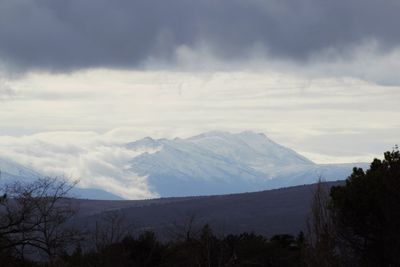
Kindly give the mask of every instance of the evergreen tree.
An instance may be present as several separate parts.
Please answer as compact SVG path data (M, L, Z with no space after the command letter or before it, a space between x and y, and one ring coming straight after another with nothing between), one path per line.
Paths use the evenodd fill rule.
M339 241L343 244L342 248L348 248L351 250L342 249L342 255L353 255L360 265L365 266L400 266L400 259L399 255L400 247L400 153L397 147L393 151L384 153L384 160L375 159L371 164L369 170L365 171L359 168L354 168L352 174L347 180L345 186L339 186L331 188L331 206L334 216L334 222L337 228Z

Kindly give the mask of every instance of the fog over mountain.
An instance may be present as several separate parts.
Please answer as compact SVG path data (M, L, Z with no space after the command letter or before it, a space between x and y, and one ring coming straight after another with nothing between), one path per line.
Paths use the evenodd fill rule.
M0 186L7 185L11 185L16 182L23 183L32 182L43 177L45 175L23 166L15 162L2 158L0 158ZM114 194L108 192L104 190L91 188L82 188L78 186L71 189L70 196L78 198L93 199L116 200L121 200L122 198Z
M83 188L78 188L73 192L77 197L95 199L118 199L118 196L132 198L132 195L125 195L115 187L109 186L114 180L127 190L148 190L151 194L146 197L138 198L166 197L225 194L257 191L313 183L317 181L320 177L328 181L343 180L349 175L354 166L367 167L364 163L336 164L316 164L293 150L277 144L262 133L256 133L249 131L238 133L233 133L218 131L213 131L187 138L163 139L155 139L148 137L118 146L118 151L124 151L122 160L116 156L103 159L103 164L109 165L108 170L101 165L89 162L80 168L96 168L96 172L86 170L87 176L79 177L82 181ZM18 159L8 160L0 160L0 167L2 171L2 183L18 180L28 181L47 174L44 170L28 168L16 163ZM113 175L109 168L120 169L121 173ZM83 160L71 161L71 164L77 164ZM131 183L135 179L139 179L142 183ZM103 182L108 176L110 181Z

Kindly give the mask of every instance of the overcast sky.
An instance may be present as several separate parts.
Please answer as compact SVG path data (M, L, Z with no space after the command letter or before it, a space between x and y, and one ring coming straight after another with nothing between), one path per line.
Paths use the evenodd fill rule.
M369 161L400 142L400 2L396 0L206 0L199 1L183 0L0 0L0 156L17 159L25 164L41 168L48 166L49 158L61 153L59 163L53 162L53 168L59 171L66 168L64 155L74 154L70 147L61 149L58 145L84 147L86 152L149 135L156 137L184 137L210 130L225 130L235 132L250 130L264 133L277 142L290 147L319 163ZM84 175L88 167L81 162L82 166L69 170L71 175ZM117 155L124 158L130 156L117 150ZM43 143L49 151L43 153Z

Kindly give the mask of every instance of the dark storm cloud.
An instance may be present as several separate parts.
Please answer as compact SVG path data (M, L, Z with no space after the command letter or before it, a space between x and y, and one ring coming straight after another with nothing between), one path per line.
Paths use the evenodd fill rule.
M246 59L255 47L279 59L302 61L322 51L333 49L337 54L345 55L349 48L369 40L376 40L383 51L387 51L400 44L400 2L395 0L204 0L31 0L0 0L0 63L9 70L22 71L37 69L56 71L70 71L83 68L97 67L118 68L139 68L146 60L154 59L166 62L173 62L175 48L183 45L196 50L197 44L204 44L222 61Z

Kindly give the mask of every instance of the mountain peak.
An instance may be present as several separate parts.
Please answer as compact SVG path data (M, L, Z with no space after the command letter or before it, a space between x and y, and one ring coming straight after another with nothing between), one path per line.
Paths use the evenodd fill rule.
M127 144L126 145L127 148L132 149L153 149L157 148L161 146L161 144L159 140L156 140L151 137L145 137L141 139L136 141L131 142Z
M150 145L159 144L157 153L142 153L131 160L131 170L140 176L148 177L149 184L153 190L163 196L194 195L212 193L224 193L240 192L244 190L255 190L277 176L277 172L287 168L296 168L300 166L313 167L314 163L292 150L276 143L263 134L250 131L245 131L237 133L232 133L224 131L211 131L183 139L145 139L130 144L136 146L141 145L151 140Z
M189 140L193 140L211 137L225 138L238 138L236 137L254 139L254 138L258 139L262 138L271 141L264 133L257 133L249 130L240 132L238 133L232 133L227 131L213 130L215 131L210 131L206 132L187 138Z
M210 131L199 134L191 137L187 138L189 140L205 138L210 137L225 137L231 135L231 133L225 131L213 130L214 131Z
M245 138L249 138L264 139L270 141L272 141L263 133L257 133L252 131L246 130L248 131L243 131L239 133L233 135L239 136Z

